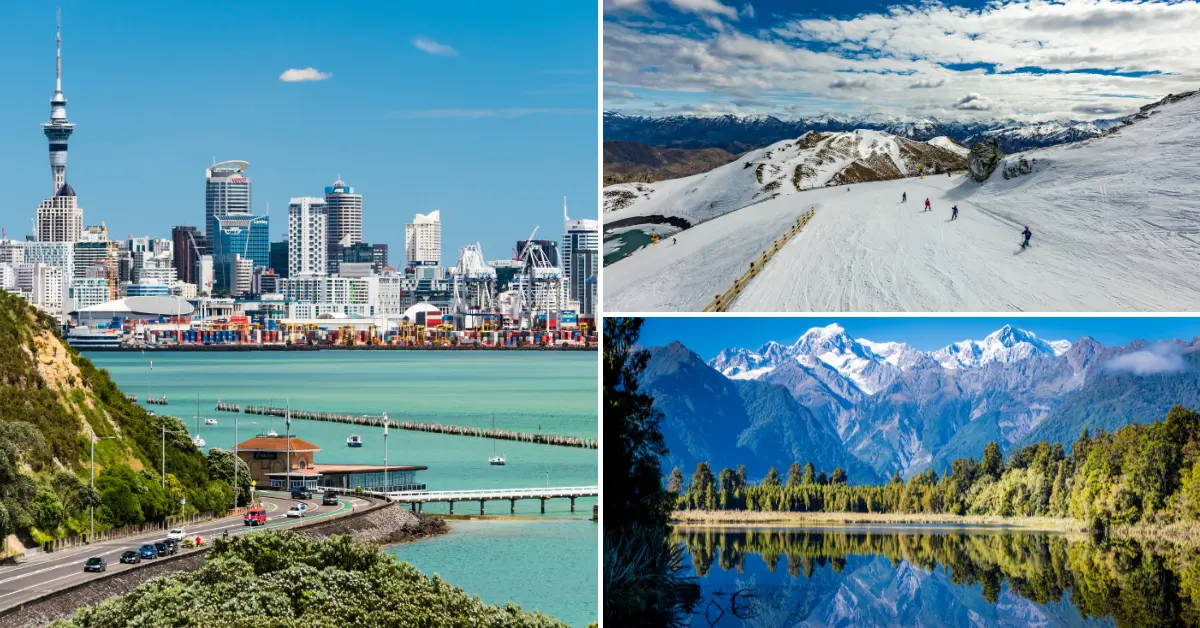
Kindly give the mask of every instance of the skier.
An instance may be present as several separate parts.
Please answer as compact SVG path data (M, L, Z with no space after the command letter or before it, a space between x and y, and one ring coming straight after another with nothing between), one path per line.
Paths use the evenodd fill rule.
M676 238L673 237L672 240L672 245L674 246L676 243Z
M923 211L931 211L931 204L929 199L928 197L925 201L925 210Z
M947 170L947 175L949 179L951 176L951 171L949 170Z
M957 206L952 206L952 216L951 220L953 220L957 218L958 214L958 210Z
M906 192L903 192L902 195L902 203L906 202Z
M1030 228L1026 225L1022 234L1024 238L1020 248L1024 249L1030 245L1031 232Z

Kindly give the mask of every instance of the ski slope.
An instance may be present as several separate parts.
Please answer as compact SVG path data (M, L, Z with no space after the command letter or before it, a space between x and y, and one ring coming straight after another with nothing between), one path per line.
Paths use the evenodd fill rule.
M659 305L644 310L697 311L733 281L717 282L713 268L745 268L763 248L741 250L739 243L770 242L782 233L780 226L757 217L795 215L816 206L816 217L768 263L733 304L734 311L845 311L1189 311L1200 305L1200 159L1200 97L1157 107L1156 113L1110 136L1009 156L986 183L980 184L965 176L913 178L807 191L774 199L709 221L703 238L695 235L689 260L673 259L669 273L714 283L704 299L687 291L676 291L674 282L660 282L652 299L640 295L635 275L652 278L667 270L653 246L605 269L606 299L615 283L618 299L608 301L610 311L643 311L623 304ZM1032 172L1006 180L1000 173L1023 157L1032 164ZM1020 232L1027 223L1033 232L1031 249L1019 249ZM959 206L960 219L950 221L950 205ZM920 212L925 197L932 201L933 212ZM909 202L900 204L901 192L908 192ZM695 229L679 233L680 242Z

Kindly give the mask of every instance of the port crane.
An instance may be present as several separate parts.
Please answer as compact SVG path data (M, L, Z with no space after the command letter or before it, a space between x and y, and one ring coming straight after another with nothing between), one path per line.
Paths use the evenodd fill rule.
M519 326L524 329L535 329L538 315L545 315L547 329L550 325L550 320L556 319L563 295L561 270L552 264L542 247L534 240L539 227L535 227L520 254L521 269L515 277L519 316Z
M485 324L488 317L494 313L493 298L496 288L496 269L485 263L480 243L466 245L460 248L457 266L454 275L453 298L453 314L456 326L460 329L473 329Z

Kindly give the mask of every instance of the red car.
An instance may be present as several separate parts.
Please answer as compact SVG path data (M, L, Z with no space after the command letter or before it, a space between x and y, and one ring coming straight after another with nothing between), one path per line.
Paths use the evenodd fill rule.
M244 525L248 526L263 525L265 524L267 519L265 509L252 509L247 511L244 517Z

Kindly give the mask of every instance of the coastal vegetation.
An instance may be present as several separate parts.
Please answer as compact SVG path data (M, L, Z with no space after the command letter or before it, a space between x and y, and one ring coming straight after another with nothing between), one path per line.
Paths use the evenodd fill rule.
M365 626L396 627L407 626L444 627L491 626L511 628L559 628L567 625L539 612L525 612L516 604L489 605L435 576L429 577L371 544L336 536L318 541L292 532L266 532L223 540L218 537L201 568L150 580L129 593L77 610L72 618L50 624L54 628L116 628L126 626Z
M604 322L603 377L604 422L610 445L606 452L604 559L604 618L608 626L678 626L690 602L698 598L698 587L681 576L684 569L682 546L670 538L669 515L676 499L663 488L659 459L668 453L659 426L662 416L653 406L653 399L638 390L638 379L645 367L648 355L636 346L643 320L627 318L606 318Z
M97 530L166 519L181 512L180 499L185 513L226 510L232 506L232 455L215 450L205 457L190 441L180 420L165 416L153 417L125 397L108 376L60 339L55 322L16 296L0 291L0 540L14 534L22 544L42 543L71 534L84 534L90 529L89 512L94 507ZM160 474L163 426L166 430L166 482ZM90 486L91 439L95 436L95 487ZM0 555L17 547L0 542Z
M897 472L887 483L855 485L841 468L817 474L812 465L793 464L784 478L774 467L757 483L748 483L743 471L727 468L715 476L707 463L700 462L685 487L678 469L672 471L667 487L675 496L677 509L714 511L882 513L1067 518L1083 523L1093 532L1102 536L1113 526L1141 528L1200 523L1200 413L1176 405L1162 420L1146 425L1134 423L1112 431L1083 432L1067 452L1061 445L1043 442L1016 449L1005 457L997 443L988 444L980 460L965 458L955 459L941 475L932 469L903 480Z

